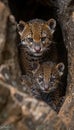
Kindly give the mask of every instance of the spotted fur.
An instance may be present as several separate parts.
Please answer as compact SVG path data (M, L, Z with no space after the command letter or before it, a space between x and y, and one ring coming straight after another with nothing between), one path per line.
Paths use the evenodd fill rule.
M49 21L44 21L39 19L36 19L32 20L28 22L20 21L18 25L17 25L19 36L20 34L21 43L20 41L19 47L20 53L19 51L20 56L21 64L23 71L24 72L28 73L33 72L31 71L35 69L34 68L39 61L40 65L42 62L48 61L52 61L57 62L57 50L55 45L53 41L53 34L55 30L56 25L56 21L53 19L47 20Z
M60 105L62 105L63 102L62 97L62 93L64 90L64 85L62 81L62 77L63 79L65 65L61 62L62 63L55 64L51 62L46 62L42 64L41 64L39 68L34 75L34 79L35 77L34 81L36 81L35 83L37 87L35 87L34 94L38 91L39 95L38 93L36 97L39 98L44 101L48 104L55 110L58 112L59 110L59 103L62 102Z
M37 80L37 84L38 84L40 89L45 92L48 93L52 91L53 91L58 88L61 81L61 78L64 72L64 69L65 67L63 63L58 63L57 65L51 62L46 62L41 65L40 66L36 73L34 75L36 82Z

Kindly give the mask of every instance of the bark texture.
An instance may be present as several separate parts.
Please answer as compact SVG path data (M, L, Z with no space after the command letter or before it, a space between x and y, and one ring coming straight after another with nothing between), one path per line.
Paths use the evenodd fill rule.
M21 75L21 70L20 70L18 54L17 40L16 23L15 18L10 11L10 8L7 0L3 0L1 1L0 2L0 129L6 130L4 129L8 128L10 130L21 130L19 129L26 130L57 130L73 130L74 128L74 4L73 0L58 0L53 4L53 0L47 0L41 1L39 2L45 5L45 4L52 7L52 5L59 8L58 9L57 15L58 17L58 21L60 24L63 36L64 41L68 54L67 59L68 57L68 67L67 86L65 100L58 114L49 106L45 103L37 100L33 98L29 91L25 89L23 94L22 89L20 92L20 88L23 88L23 83L22 85L19 79Z

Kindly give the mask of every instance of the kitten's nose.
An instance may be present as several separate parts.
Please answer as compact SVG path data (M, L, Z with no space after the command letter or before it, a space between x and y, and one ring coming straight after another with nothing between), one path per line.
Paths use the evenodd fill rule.
M34 48L36 52L40 52L41 48L41 47L37 45L37 46L34 47Z
M47 84L46 83L44 87L45 91L48 91L48 87L49 88Z

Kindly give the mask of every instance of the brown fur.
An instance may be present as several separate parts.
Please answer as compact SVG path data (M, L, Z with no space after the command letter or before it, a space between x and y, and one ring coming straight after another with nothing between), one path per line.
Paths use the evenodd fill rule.
M20 60L22 68L24 74L32 73L33 69L34 71L35 63L36 65L39 61L40 64L46 61L58 62L57 61L57 50L55 45L52 40L53 38L53 34L55 30L56 22L54 19L51 19L47 21L44 21L39 19L36 19L32 20L28 22L20 21L18 25L17 24L18 32L20 35L21 43L19 47L20 53L19 51L20 56Z
M52 108L58 111L59 110L59 106L58 108L60 102L62 102L62 93L64 89L64 86L61 78L64 78L62 77L64 74L64 69L65 67L63 63L62 62L57 64L55 64L51 62L46 62L40 65L40 66L34 75L34 77L35 85L37 86L34 91L38 91L40 93L36 95L38 96L37 97L46 102L50 105L52 106Z
M51 62L46 62L42 64L41 64L39 68L34 75L35 79L37 82L41 90L47 93L51 92L52 91L53 91L58 88L60 81L61 83L61 78L64 72L64 64L62 63L57 64L57 65Z

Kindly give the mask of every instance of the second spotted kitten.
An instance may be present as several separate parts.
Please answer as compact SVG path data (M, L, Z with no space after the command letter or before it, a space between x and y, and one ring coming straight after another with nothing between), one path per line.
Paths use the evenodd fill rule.
M51 107L57 111L58 111L57 108L58 107L60 102L62 98L62 93L64 88L62 80L64 73L65 65L61 62L57 64L50 62L46 62L42 64L39 66L38 64L38 70L36 70L36 72L34 74L34 80L35 88L33 88L33 94L38 98L39 98L44 101L50 105L51 105Z
M34 77L36 81L39 86L39 90L40 89L45 92L48 93L56 89L57 87L58 89L58 87L61 82L61 77L63 76L64 72L65 66L62 62L57 64L50 62L46 62L40 65L41 66L37 65L39 66L37 71L34 73Z

